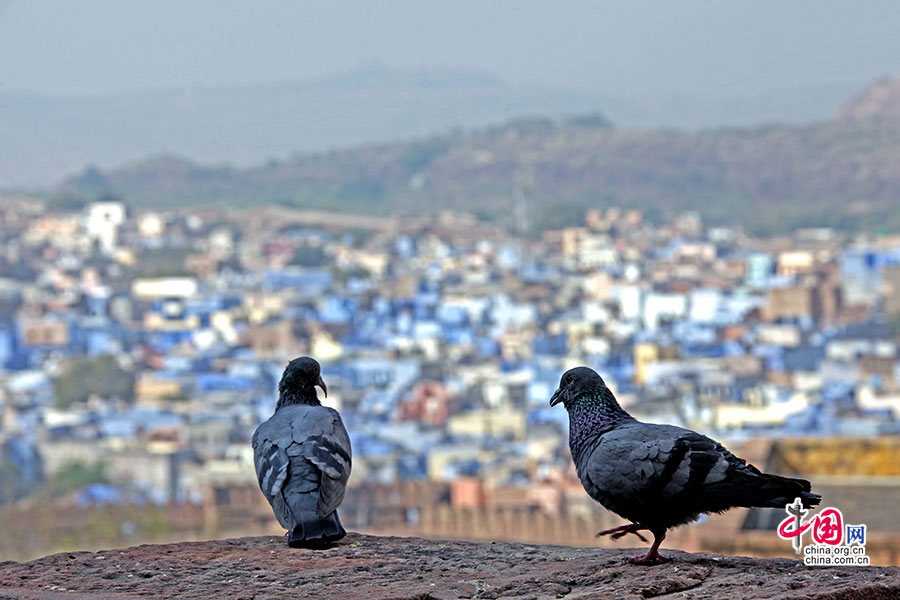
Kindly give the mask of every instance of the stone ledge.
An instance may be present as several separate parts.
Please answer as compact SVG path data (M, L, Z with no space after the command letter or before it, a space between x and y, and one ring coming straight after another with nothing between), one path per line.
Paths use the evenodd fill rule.
M203 598L261 600L308 598L435 600L463 598L570 599L716 598L813 600L886 600L900 598L900 567L804 567L799 561L786 559L758 559L666 550L673 562L649 567L627 564L625 559L645 549L604 549L500 543L478 543L350 534L338 546L318 551L287 548L284 537L263 536L162 545L145 545L119 550L54 554L27 563L0 562L0 600L88 600L121 600L138 597L193 599Z

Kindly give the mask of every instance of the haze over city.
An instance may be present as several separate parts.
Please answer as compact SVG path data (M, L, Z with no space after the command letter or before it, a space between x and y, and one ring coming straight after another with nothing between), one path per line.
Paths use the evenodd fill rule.
M88 164L110 167L151 155L174 154L207 164L251 165L297 153L424 136L498 123L522 116L553 116L600 112L620 127L702 128L780 123L807 123L825 119L867 85L896 72L898 7L892 2L868 2L863 10L846 2L759 2L731 5L694 1L655 4L581 1L569 3L460 2L431 4L404 1L378 7L362 2L333 6L275 2L251 5L235 2L21 2L6 0L0 3L0 118L5 140L0 146L0 187L47 189ZM142 130L134 122L153 124Z

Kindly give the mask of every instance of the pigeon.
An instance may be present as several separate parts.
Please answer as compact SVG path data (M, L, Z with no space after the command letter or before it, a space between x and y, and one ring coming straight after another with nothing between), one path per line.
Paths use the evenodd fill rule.
M646 423L637 420L622 409L600 375L588 367L576 367L562 374L559 386L550 399L550 407L562 402L569 415L569 447L579 477L586 492L607 509L628 520L630 524L598 532L616 539L630 533L647 542L639 532L647 529L655 539L646 555L631 558L631 563L654 564L671 560L660 555L658 551L668 529L694 521L702 514L723 512L734 507L784 507L798 497L806 508L820 502L822 496L812 493L809 481L766 474L731 453L719 443L701 434L676 426Z
M301 357L288 362L278 387L279 395L274 414L257 428L252 439L255 466L260 488L271 505L278 522L288 530L288 546L297 548L302 547L311 548L324 547L346 536L336 510L343 499L351 467L351 447L349 437L337 410L321 405L315 387L320 387L327 398L327 388L321 377L319 363L310 357Z

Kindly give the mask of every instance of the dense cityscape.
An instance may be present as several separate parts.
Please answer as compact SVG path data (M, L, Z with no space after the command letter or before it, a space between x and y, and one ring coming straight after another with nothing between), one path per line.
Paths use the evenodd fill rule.
M138 542L178 531L200 536L233 532L280 532L256 485L249 439L255 427L273 412L277 380L288 359L307 354L321 361L330 405L340 409L353 443L353 469L342 517L350 529L392 533L593 544L594 525L616 521L583 494L568 455L566 412L547 404L563 370L580 364L597 369L624 407L639 418L682 425L716 436L761 466L807 475L849 511L858 506L873 532L896 536L896 526L879 502L866 500L866 489L898 488L898 446L890 435L900 433L900 236L853 234L831 229L800 229L787 237L760 239L731 226L705 224L695 212L652 224L637 211L601 206L586 212L581 226L534 232L523 217L510 227L455 212L411 218L382 218L276 208L144 211L110 198L61 212L35 200L7 196L0 203L3 243L0 267L0 495L7 521L35 524L40 506L68 508L78 521L100 511L115 524L95 542L81 538L42 540L39 527L2 550L17 559L76 544ZM742 548L758 554L791 552L772 534L771 519L759 511L735 511L727 531L759 529L773 543ZM703 525L685 529L682 547L715 548ZM879 555L877 534L868 548L878 562L896 561L896 555ZM853 496L841 495L846 479L856 477Z

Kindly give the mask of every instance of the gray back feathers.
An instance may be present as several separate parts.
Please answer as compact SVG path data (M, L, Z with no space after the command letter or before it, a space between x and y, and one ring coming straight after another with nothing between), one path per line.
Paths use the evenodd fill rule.
M323 518L335 510L342 502L351 467L351 449L349 437L337 411L327 407L306 405L289 405L278 409L274 415L257 428L252 441L256 470L261 490L273 506L276 516L283 526L289 529L303 519L299 513L312 512L319 518Z

